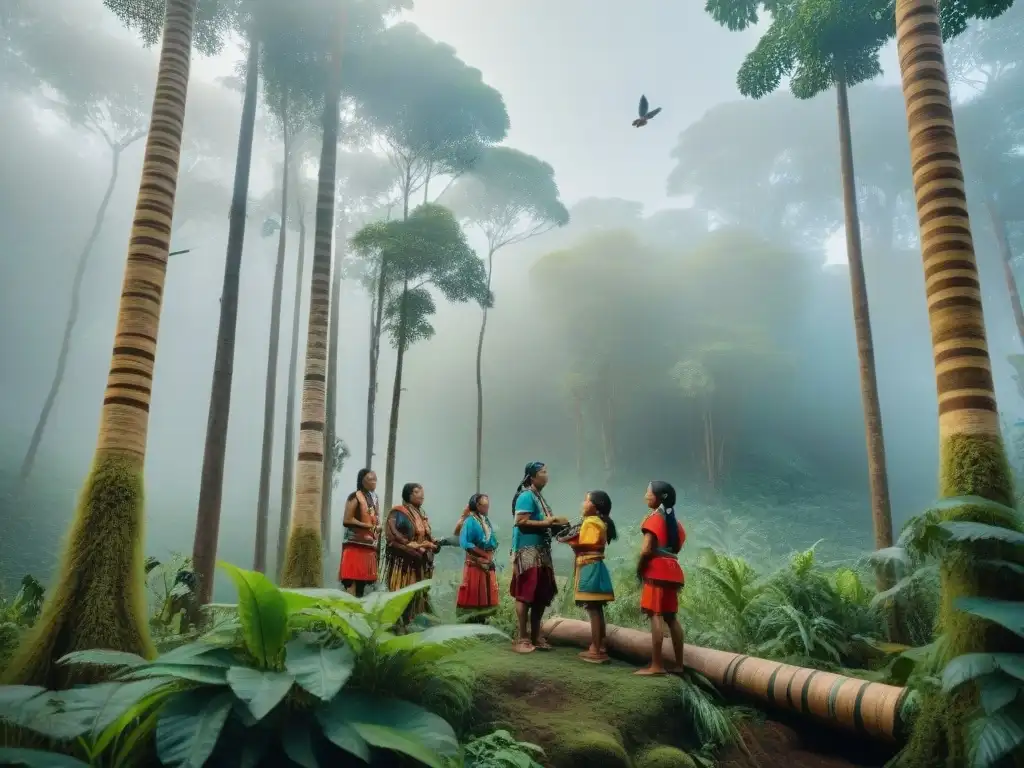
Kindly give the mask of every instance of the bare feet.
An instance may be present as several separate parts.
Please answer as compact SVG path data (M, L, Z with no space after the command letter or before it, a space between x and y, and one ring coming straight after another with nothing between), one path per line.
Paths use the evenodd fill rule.
M668 674L665 669L660 667L647 667L635 671L634 674L641 676L660 676Z
M596 664L603 664L611 661L607 654L602 653L599 651L587 650L578 654L581 659L586 662Z
M523 654L532 652L536 649L534 645L528 641L524 640L519 640L513 643L513 650L514 652Z
M537 650L543 650L545 651L553 649L553 647L547 640L543 639L539 639L537 642L532 644Z

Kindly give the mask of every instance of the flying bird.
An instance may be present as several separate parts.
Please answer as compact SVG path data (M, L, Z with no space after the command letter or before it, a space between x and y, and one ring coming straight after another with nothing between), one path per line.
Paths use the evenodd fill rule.
M633 127L640 127L644 126L659 113L663 110L660 107L649 111L649 104L645 95L642 95L639 104L639 117L632 122Z

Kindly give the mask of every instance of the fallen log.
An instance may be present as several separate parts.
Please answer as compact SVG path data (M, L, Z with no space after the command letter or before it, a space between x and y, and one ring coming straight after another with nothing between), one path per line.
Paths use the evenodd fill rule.
M684 665L704 675L725 695L737 694L832 725L853 733L888 742L902 742L904 727L899 714L908 689L764 659L686 644L684 651ZM634 663L645 664L651 660L651 636L648 632L607 625L607 641L609 653ZM542 633L553 644L588 647L591 639L589 622L554 617L543 624ZM665 659L672 659L671 641L666 638L664 645Z

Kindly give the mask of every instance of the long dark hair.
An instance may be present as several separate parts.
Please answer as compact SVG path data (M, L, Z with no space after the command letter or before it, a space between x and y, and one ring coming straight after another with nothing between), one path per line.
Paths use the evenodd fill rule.
M651 481L650 486L652 492L660 503L664 511L667 526L668 548L673 551L678 551L680 546L678 525L674 507L676 500L676 491L672 485L664 481Z
M546 465L543 462L535 461L527 464L524 470L524 476L517 488L512 501L512 507L513 515L516 514L515 508L518 498L525 490L532 489L533 479Z
M615 523L611 518L612 502L608 493L602 490L593 490L588 493L589 499L597 511L600 518L605 524L606 528L606 538L609 543L613 541L617 538L617 533Z
M374 473L374 470L367 468L363 468L358 471L357 476L356 489L347 497L346 501L350 501L356 497L357 493L362 492L364 495L368 493L363 484L365 479L368 474Z
M411 497L415 490L422 488L422 485L418 483L406 483L403 487L401 493L402 500L407 504L410 503Z
M478 504L481 499L490 499L486 493L476 493L471 496L467 505L467 509L471 512L475 513L479 513Z

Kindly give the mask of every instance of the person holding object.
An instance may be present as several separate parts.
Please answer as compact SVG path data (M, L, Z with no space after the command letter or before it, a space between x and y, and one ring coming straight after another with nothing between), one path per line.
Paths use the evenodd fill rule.
M550 644L540 636L543 614L558 593L551 554L552 531L569 526L566 518L554 516L542 493L548 482L548 471L544 462L531 462L525 467L524 476L518 487L513 500L514 527L512 541L512 575L510 593L515 600L518 623L518 633L513 649L519 653L529 653L535 650L550 650Z

